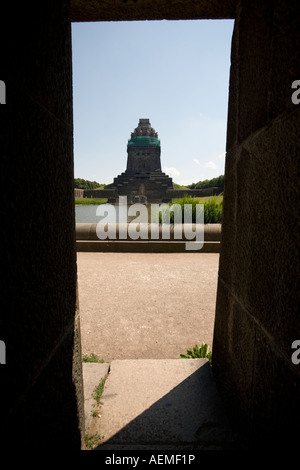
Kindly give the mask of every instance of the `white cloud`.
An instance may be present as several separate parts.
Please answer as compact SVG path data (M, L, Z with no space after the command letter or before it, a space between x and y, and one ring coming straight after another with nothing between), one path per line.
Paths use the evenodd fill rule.
M223 153L219 155L218 154L218 158L223 159L225 159L226 155L226 152Z
M200 166L201 164L198 159L193 159L193 160L196 164Z
M206 162L204 166L206 167L204 168L216 169L217 167L217 166L214 162L210 161L208 162Z
M168 168L169 167L165 167L164 166L163 171L166 173L171 176L175 177L180 175L180 173L176 168L172 167Z

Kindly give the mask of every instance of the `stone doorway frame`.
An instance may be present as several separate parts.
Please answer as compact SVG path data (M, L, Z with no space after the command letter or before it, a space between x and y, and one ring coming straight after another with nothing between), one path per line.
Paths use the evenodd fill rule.
M279 229L275 221L280 216L283 227L294 226L288 211L273 209L272 202L259 182L261 178L271 186L279 208L283 198L288 206L288 197L279 194L278 187L289 188L291 199L297 204L296 192L291 189L289 175L298 174L294 161L298 160L299 136L295 130L299 125L299 109L291 102L292 84L298 77L299 52L294 44L299 44L299 29L296 23L300 13L298 1L260 0L219 0L156 2L148 0L134 1L130 0L116 1L113 6L107 1L100 4L95 0L91 0L83 6L83 2L72 0L72 18L75 22L83 15L89 21L99 20L220 19L235 19L232 41L227 128L224 205L216 312L213 347L213 370L233 423L252 447L282 445L281 428L289 428L283 440L290 449L296 437L297 423L300 419L300 373L291 360L291 348L297 329L297 285L287 266L299 258L291 237L285 244L286 231ZM268 217L261 208L262 198L268 209ZM278 161L279 154L285 163L282 167ZM274 254L276 260L275 269L270 268L274 262ZM291 228L296 239L296 232Z
M299 330L298 311L299 237L299 197L295 177L298 173L300 138L299 129L300 107L291 101L293 83L299 78L299 0L161 0L64 0L55 2L46 0L40 4L3 2L1 13L8 27L0 29L2 49L0 79L6 84L6 105L1 105L0 122L1 140L2 208L5 227L1 234L3 280L2 307L5 314L0 316L0 339L6 342L7 363L2 368L5 397L1 401L1 443L10 447L10 436L15 434L15 422L23 443L14 442L15 447L32 445L31 435L40 450L61 447L78 450L81 437L83 410L81 357L79 345L79 317L76 306L76 249L74 220L71 22L80 21L105 21L179 19L235 19L232 43L227 130L224 205L216 314L213 347L213 370L231 417L239 429L250 436L250 444L290 449L293 442L296 449L300 416L300 368L291 361L291 347Z

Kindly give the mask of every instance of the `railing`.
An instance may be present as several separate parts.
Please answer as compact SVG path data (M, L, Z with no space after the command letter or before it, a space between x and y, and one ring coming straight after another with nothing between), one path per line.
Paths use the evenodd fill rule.
M135 227L132 227L133 222L122 224L114 224L113 229L110 234L113 232L113 238L108 236L106 239L99 239L97 232L97 223L76 223L76 245L77 251L94 252L110 251L117 252L183 252L216 253L220 253L221 233L221 224L205 224L203 232L203 245L201 249L195 251L191 248L187 250L186 245L194 241L190 236L191 233L196 233L197 228L195 224L182 224L181 233L171 223L168 228L161 225L153 227L154 224L144 224L142 228L144 236L143 238L132 239L130 235ZM155 232L155 238L152 237Z

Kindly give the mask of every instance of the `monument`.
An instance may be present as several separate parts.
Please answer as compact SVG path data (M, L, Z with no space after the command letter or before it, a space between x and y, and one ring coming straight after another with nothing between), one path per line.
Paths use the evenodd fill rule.
M173 185L172 178L165 174L161 169L161 147L157 132L152 127L149 119L141 118L137 127L132 133L127 145L127 163L126 170L115 178L112 185L108 188L95 190L91 189L80 190L75 188L74 193L75 197L94 198L107 198L108 202L113 204L117 203L120 196L127 196L127 204L141 203L145 204L158 203L171 203L173 198L181 198L185 196L198 197L214 195L220 193L220 188L191 189L173 189Z
M127 145L127 166L125 171L114 179L113 186L117 191L119 196L127 196L128 203L133 203L138 202L142 203L169 202L171 197L167 196L167 191L173 188L172 178L165 174L161 169L161 147L157 132L151 126L149 119L139 119L139 123L136 129L132 133Z

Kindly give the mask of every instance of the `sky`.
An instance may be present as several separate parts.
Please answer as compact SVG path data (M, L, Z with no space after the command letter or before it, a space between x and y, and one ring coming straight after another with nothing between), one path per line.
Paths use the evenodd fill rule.
M73 84L74 146L74 177L106 184L113 183L113 178L125 171L127 160L127 142L141 118L149 118L152 126L158 134L161 144L161 167L177 184L186 185L213 178L224 173L229 80L231 40L234 20L176 20L149 21L72 23Z

